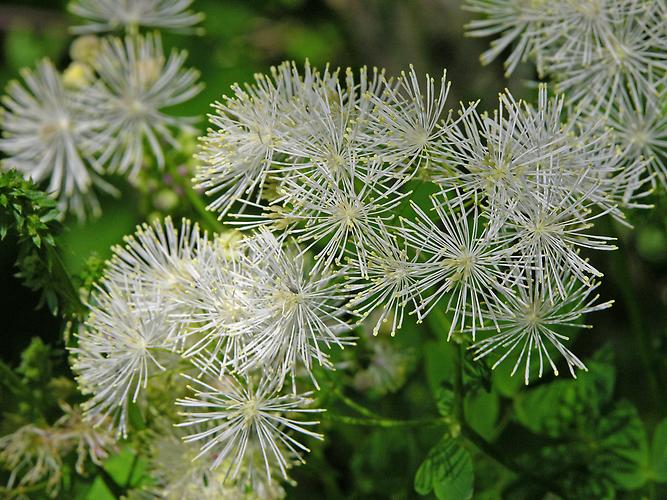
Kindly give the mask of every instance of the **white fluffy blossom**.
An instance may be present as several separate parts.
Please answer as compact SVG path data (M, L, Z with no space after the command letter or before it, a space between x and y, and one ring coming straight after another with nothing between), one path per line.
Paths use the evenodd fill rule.
M508 284L511 280L503 268L508 256L507 241L500 236L494 224L485 221L478 208L477 199L473 195L473 202L469 208L460 201L453 202L445 197L432 198L433 208L437 217L433 220L420 207L413 203L412 207L418 216L414 221L404 219L401 234L408 244L422 259L415 274L417 282L417 289L424 298L416 311L420 317L429 313L443 297L447 297L445 311L453 313L448 339L456 329L462 330L470 323L474 339L476 328L496 319L485 315L483 304L497 302L500 296L508 293Z
M422 300L417 282L417 272L420 267L415 256L411 256L406 242L401 245L384 224L380 224L377 234L373 235L367 257L365 276L361 272L362 266L353 258L350 263L351 290L355 292L349 306L361 321L376 313L378 317L372 316L368 319L375 321L372 331L372 335L377 335L387 322L391 321L391 327L389 331L392 336L402 327L406 307L411 304L414 311Z
M74 14L87 20L88 23L72 28L72 32L77 34L107 32L122 29L132 32L140 27L157 28L178 31L188 31L203 19L203 15L195 13L189 9L194 0L72 0L69 5L69 10Z
M559 91L566 93L571 101L599 107L607 111L613 103L626 96L635 102L647 96L653 99L656 95L667 71L667 29L663 20L652 15L650 3L645 3L641 0L625 0L626 9L635 9L639 12L631 16L617 8L612 11L610 22L613 32L610 36L594 54L588 63L572 63L581 57L574 49L569 50L550 65L549 72L556 82Z
M72 349L74 357L72 366L82 393L91 397L83 405L86 417L94 422L99 423L111 417L113 426L122 437L127 436L129 405L138 401L141 392L147 388L149 378L158 371L166 370L167 362L175 361L174 344L169 338L168 317L165 310L159 302L148 308L142 302L144 290L132 282L131 275L126 285L118 285L113 282L105 283L94 296L90 314L83 329L78 335L78 346Z
M275 374L274 383L281 387L287 377L291 377L293 388L298 370L304 369L312 377L313 364L331 367L328 351L334 346L342 347L352 340L341 335L350 328L343 318L344 311L341 307L346 299L339 272L324 272L313 270L307 258L296 245L277 238L267 230L241 240L233 253L221 252L214 239L207 252L201 253L196 266L198 278L182 299L183 308L172 318L186 326L180 330L186 357L194 357L205 372L211 369L244 373L270 366Z
M342 348L352 340L341 335L351 328L343 319L346 294L339 279L343 271L337 272L327 269L323 271L312 269L300 249L277 238L267 231L263 231L246 241L247 252L241 255L241 265L250 269L248 274L235 276L237 284L242 286L243 279L251 279L244 286L254 289L252 308L256 316L263 319L256 330L252 331L245 347L246 357L242 367L243 371L268 365L275 374L275 382L281 386L287 376L291 376L293 385L297 368L303 367L310 374L315 363L331 368L327 351L334 346Z
M42 60L34 71L27 69L22 72L24 84L14 81L10 83L2 100L4 107L0 116L0 123L3 133L0 143L0 149L6 156L2 162L4 168L14 168L38 183L44 182L48 184L47 191L58 199L61 210L69 210L83 220L88 212L99 213L99 204L93 190L93 185L111 191L110 187L99 178L100 165L90 158L90 140L96 126L87 116L86 111L71 92L64 87L61 77L50 61Z
M569 94L570 102L596 106L606 109L625 94L637 102L642 96L653 95L659 90L667 66L665 55L666 31L664 19L664 2L639 0L564 0L555 2L542 0L467 0L466 8L486 17L470 22L469 35L481 37L499 35L492 43L492 48L483 54L482 63L488 63L510 46L514 46L506 64L507 72L511 73L519 62L533 57L541 74L548 74L555 80L560 91Z
M301 454L310 450L294 437L299 434L321 440L321 435L309 429L319 422L300 420L299 416L310 413L317 413L323 410L309 408L311 404L310 393L281 395L276 391L274 382L268 374L256 380L251 376L239 378L227 377L207 381L190 378L194 395L177 401L184 410L185 421L178 425L191 428L195 431L185 438L186 442L202 441L200 456L212 453L216 455L211 468L223 465L226 469L226 476L234 480L241 470L263 469L268 479L276 470L286 479L288 470L295 460L302 461Z
M467 27L467 35L475 37L485 37L495 35L499 37L491 42L491 48L483 53L480 58L482 64L488 64L495 59L509 47L513 45L512 51L505 64L507 75L511 74L519 63L525 61L529 55L535 54L537 59L541 60L540 50L542 45L539 30L542 21L545 16L544 9L546 2L518 0L469 0L463 5L466 10L483 14L485 18L472 20Z
M621 149L621 153L629 166L641 159L647 160L646 165L648 169L647 175L654 174L663 186L667 185L667 116L661 112L660 103L667 103L667 92L663 86L657 99L643 98L638 104L627 98L622 99L611 111L606 123L611 129L611 137Z
M239 212L262 204L264 197L273 202L267 218L275 219L284 213L282 205L287 205L304 197L320 198L326 203L333 198L346 198L348 206L355 204L355 193L350 192L350 183L392 180L394 184L405 184L414 174L417 166L430 157L430 153L442 137L448 125L448 115L445 108L449 87L444 74L438 86L433 78L427 77L423 91L414 69L394 81L385 78L384 72L361 70L357 79L348 71L343 82L339 81L338 71L327 68L321 72L306 64L301 73L295 65L286 63L274 68L270 76L258 74L253 85L232 87L234 95L215 105L216 113L209 118L214 127L203 140L199 157L202 162L195 182L216 197L208 207L223 216L236 204L240 205ZM287 216L301 217L305 206L318 201L309 199L299 207L287 206ZM379 198L385 198L376 188Z
M152 224L143 224L137 227L134 234L124 237L124 245L117 245L112 248L113 255L108 264L105 273L105 281L119 284L130 282L139 286L145 291L146 303L159 299L171 300L177 297L178 292L191 285L197 276L197 267L194 261L207 245L207 235L201 233L197 224L183 218L180 227L175 227L171 218L167 216L163 222L157 221Z
M277 500L285 497L285 492L277 480L267 478L265 473L258 473L247 468L241 469L238 477L233 481L226 477L224 465L215 469L210 469L216 454L212 452L197 458L199 447L196 442L183 442L185 434L182 429L176 428L168 422L161 422L155 436L151 440L149 468L156 483L148 488L150 493L167 500L259 500Z
M540 85L537 107L514 99L508 91L500 95L499 108L492 115L480 114L474 109L468 111L460 121L449 128L446 141L441 144L440 162L432 165L433 178L450 195L456 189L455 199L466 200L473 191L484 196L494 217L503 219L523 208L532 209L535 196L541 196L541 203L560 203L562 197L576 195L585 201L585 205L596 205L620 220L624 218L621 208L641 206L641 200L650 189L650 178L644 175L645 161L638 158L629 161L619 153L609 132L601 130L605 121L592 122L580 119L580 114L572 112L569 116L564 110L564 96L548 97L547 85Z
M195 278L194 260L201 246L206 246L206 238L200 235L197 227L184 220L181 229L175 228L168 218L164 223L140 226L134 236L127 237L125 247L114 247L114 254L97 289L93 294L89 304L90 312L84 327L78 336L78 346L72 350L74 357L73 366L81 391L92 396L84 405L87 418L97 421L110 415L119 434L126 435L128 426L128 405L138 401L141 391L147 388L149 377L177 360L176 352L179 348L178 326L171 321L171 315L178 311L177 299L185 288L191 285Z
M175 130L190 130L194 119L171 116L165 113L164 109L185 102L198 94L202 87L197 83L199 71L183 68L187 53L174 50L165 58L160 37L156 35L104 39L93 65L99 77L96 83L86 88L83 94L82 104L89 108L92 118L103 125L93 138L99 161L110 172L128 173L131 179L136 177L144 162L144 154L147 149L154 156L159 167L164 167L163 145L178 149L179 144L175 137Z
M494 327L478 328L479 332L499 329L498 332L472 346L478 359L497 352L499 357L494 364L494 368L510 356L516 357L512 375L524 364L524 383L529 384L533 359L537 355L538 363L538 376L542 378L546 360L556 376L558 372L554 359L554 350L563 357L572 376L576 378L575 368L586 369L583 363L563 344L570 339L562 329L569 327L580 328L589 326L581 323L580 319L583 315L610 307L613 301L597 304L598 295L591 295L599 284L582 284L575 278L563 279L566 283L566 292L562 295L551 295L546 281L530 275L526 281L526 286L518 287L515 293L504 295L504 302L492 305L497 323Z

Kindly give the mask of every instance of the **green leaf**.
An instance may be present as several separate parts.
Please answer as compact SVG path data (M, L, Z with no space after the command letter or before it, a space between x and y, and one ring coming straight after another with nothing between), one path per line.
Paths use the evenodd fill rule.
M510 376L514 365L511 363L501 363L492 371L492 385L493 389L503 396L508 398L512 398L520 392L523 385L523 379L519 376Z
M415 490L419 495L428 495L432 490L437 498L445 500L465 500L472 497L474 479L472 459L469 453L458 441L447 436L442 439L435 447L430 450L428 455L417 471L414 484Z
M614 490L633 490L641 487L645 484L648 474L648 444L645 430L636 408L628 402L624 401L616 405L612 411L588 423L578 431L560 439L553 444L544 444L539 451L539 456L531 457L529 464L539 464L541 475L559 484L565 493L565 498L613 498Z
M130 425L132 429L137 430L142 430L146 428L146 423L140 408L134 402L130 401L128 404L128 420Z
M41 293L39 306L47 304L52 313L63 312L66 317L73 318L81 314L83 309L80 299L68 275L63 268L59 255L54 248L55 242L54 236L62 231L62 225L57 220L60 215L55 201L44 192L38 189L32 181L24 179L20 173L14 170L0 172L0 226L3 236L10 229L17 235L18 255L16 264L19 269L17 276L22 279L25 286Z
M466 392L481 389L487 392L490 392L492 388L492 372L485 359L475 361L472 352L467 350L463 357L463 381L466 391Z
M439 414L443 416L454 416L455 412L455 402L456 398L451 383L445 382L438 388L435 394L435 398Z
M436 341L428 341L423 344L423 352L425 364L427 380L432 394L435 394L439 389L442 383L454 380L454 350L455 346L442 340Z
M663 419L658 425L655 430L652 441L650 462L652 477L656 482L667 482L667 419Z
M530 390L516 398L514 402L515 413L518 420L522 425L534 432L552 437L560 437L588 422L596 420L601 415L601 407L611 400L615 378L614 367L601 361L592 360L588 363L589 371L580 374L578 379L567 379L557 380Z
M464 408L466 420L472 428L484 437L488 439L493 435L496 423L499 413L499 399L497 394L478 390L467 394L464 400Z
M118 485L127 488L133 488L139 486L142 482L144 478L146 469L146 462L133 452L129 445L121 450L121 452L108 458L104 464L104 468Z
M601 448L605 451L600 453L600 465L615 483L624 489L629 490L636 489L642 486L646 480L645 472L648 460L648 441L644 426L635 407L627 402L621 402L610 414L603 418L598 427L598 432L601 437Z
M87 492L86 497L85 495L86 500L117 500L116 498L109 489L104 482L102 478L98 476L94 481L91 487Z

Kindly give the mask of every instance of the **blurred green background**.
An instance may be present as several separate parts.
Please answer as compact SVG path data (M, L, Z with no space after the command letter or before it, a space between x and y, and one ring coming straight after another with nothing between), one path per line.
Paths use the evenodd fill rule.
M452 84L449 105L480 99L482 109L494 108L498 92L508 86L517 97L532 98L535 74L530 64L522 66L509 81L504 78L501 62L483 68L477 60L489 41L465 38L463 26L469 19L458 0L196 0L194 8L205 13L205 36L163 35L166 45L188 50L190 65L201 70L206 90L176 112L201 117L200 129L205 131L209 104L225 94L232 83L250 81L254 72L267 72L271 66L287 59L302 63L307 58L315 66L379 66L394 74L413 63L418 73L440 74L445 67ZM630 399L639 409L649 430L665 413L667 361L667 199L656 194L656 209L632 214L633 232L604 221L601 228L619 236L621 250L611 255L594 255L595 265L606 274L600 293L604 299L616 299L615 307L590 318L594 328L579 335L573 349L583 360L607 344L617 372L614 399ZM323 492L326 498L414 498L413 476L438 434L427 429L418 431L349 428L335 431L324 427L326 443L315 447L306 465L294 471L300 487L290 490L290 498L311 498ZM352 380L359 398L365 398L380 414L414 419L434 413L428 385L447 378L447 348L411 327L391 341L393 348L383 351L384 343L366 347L369 366L382 360L400 367L401 373L395 375L397 387L375 392L367 390L368 380ZM72 39L66 28L76 21L66 13L65 0L0 0L0 87L17 76L22 67L31 66L42 57L51 57L62 69L69 63L68 46ZM159 187L137 191L119 182L123 195L120 199L103 199L103 217L82 225L70 219L61 241L67 268L78 274L89 255L109 256L109 248L159 209L166 195ZM60 322L44 309L36 310L38 297L20 285L14 276L15 247L10 238L0 244L0 310L3 360L14 367L33 336L62 347ZM478 402L480 418L494 422L501 410L497 403ZM500 443L511 455L513 447L524 446L522 434L513 434L511 425Z

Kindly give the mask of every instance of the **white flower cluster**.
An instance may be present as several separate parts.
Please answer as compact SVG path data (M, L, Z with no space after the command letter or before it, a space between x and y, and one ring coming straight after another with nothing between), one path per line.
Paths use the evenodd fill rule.
M443 313L434 333L467 345L477 358L490 357L494 367L507 359L525 380L564 367L574 376L584 365L568 346L568 331L584 326L583 315L610 307L595 294L602 274L588 259L589 252L614 250L613 239L591 230L598 218L609 216L624 222L624 209L642 207L664 165L666 120L659 104L664 102L665 4L638 0L592 0L555 2L507 0L469 0L469 8L489 16L472 24L472 35L501 34L483 60L490 60L514 42L507 70L530 55L573 99L550 95L542 84L535 106L503 93L492 113L479 113L476 103L450 110L447 77L419 79L413 68L392 79L379 70L341 71L284 63L215 104L208 135L202 138L195 184L213 198L208 208L240 229L210 236L186 219L178 229L170 220L140 227L115 252L89 303L90 314L71 353L88 420L108 423L125 437L137 410L146 417L177 422L150 451L161 496L177 498L282 497L280 482L308 450L303 439L318 439L313 395L322 371L335 369L335 352L354 343L353 328L365 320L374 332L397 333L410 314L420 323L435 309ZM60 77L49 62L10 89L0 149L8 155L6 163L39 180L50 179L50 190L79 214L95 204L91 189L104 171L137 177L147 151L163 166L162 144L177 146L174 131L189 124L162 111L197 94L197 72L183 69L184 55L175 52L165 61L159 37L136 35L139 25L186 30L198 22L188 0L120 2L78 0L71 9L93 22L77 29L90 33L123 27L131 35L103 40L88 54L97 39L80 39L81 71ZM175 415L162 416L153 403L166 397ZM430 193L429 208L416 202L415 190Z
M133 182L144 164L146 154L150 154L160 168L164 163L163 147L179 148L175 133L182 130L193 131L192 119L167 115L163 110L192 98L201 90L198 71L184 67L186 53L174 50L166 57L159 34L133 34L121 38L112 36L101 38L89 35L76 39L71 47L72 65L61 75L50 61L42 60L34 70L23 70L23 83L16 81L10 83L2 100L0 151L7 156L2 161L3 168L16 169L36 182L48 182L48 190L58 201L63 213L70 211L83 220L88 214L99 215L100 207L95 193L97 189L113 194L117 190L102 178L104 174L124 174ZM123 2L95 2L73 2L72 11L94 19L107 19L108 25L93 25L92 31L103 31L129 23L131 19L147 19L146 25L174 28L196 20L198 16L182 14L182 19L175 15L192 2L156 0ZM155 15L147 18L143 15L147 9Z
M640 157L631 165L589 121L564 121L564 98L550 98L542 85L536 107L516 100L508 93L501 94L497 111L479 114L474 103L455 114L447 108L447 78L419 80L414 69L390 79L381 70L340 73L285 63L215 105L210 133L202 139L196 183L215 197L209 207L249 232L230 231L210 237L186 220L177 230L170 221L142 226L117 249L90 304L90 317L80 333L73 364L81 389L91 396L85 407L89 419L112 418L120 434L126 434L133 404L146 407L161 374L182 373L185 387L174 395L186 447L199 443L198 460L206 466L189 471L209 486L212 477L254 491L280 492L274 476L284 477L307 449L297 437L322 438L311 429L312 392L303 392L303 385L318 387L319 370L334 368L331 349L353 344L349 331L373 313L375 335L386 324L393 336L409 313L421 321L436 307L447 313L452 323L444 335L469 344L478 357L493 356L495 365L511 357L515 373L521 368L525 382L549 368L558 375L559 354L573 377L585 365L566 347L568 328L582 326L582 315L609 307L612 302L596 303L599 272L582 252L615 249L610 238L591 232L595 219L607 215L623 220L623 208L638 206L652 184L642 173L646 162ZM414 188L431 190L431 210L409 199ZM181 492L182 483L172 483L168 488Z
M507 74L513 72L519 62L531 59L536 63L539 74L552 79L558 91L567 94L569 107L584 115L601 129L612 128L611 140L631 163L640 158L647 160L642 175L651 176L665 185L667 178L666 148L667 142L667 120L664 113L667 100L667 3L663 0L466 0L466 8L485 17L471 21L468 34L475 37L498 36L480 59L486 64L508 49L510 54L506 62Z
M111 419L118 434L126 435L133 404L146 411L151 390L164 388L157 382L161 375L183 373L188 384L173 400L183 411L180 425L187 428L186 442L200 442L197 471L222 468L223 472L211 472L209 480L216 479L226 491L283 491L274 480L277 474L287 480L287 472L308 449L293 436L298 433L318 439L322 436L308 429L318 421L298 419L296 415L322 411L310 408L310 393L297 393L297 380L312 373L315 364L330 367L328 346L349 344L351 340L342 335L350 328L343 320L340 305L346 294L338 275L312 272L306 258L265 230L245 239L232 233L210 239L187 221L177 230L168 218L164 224L144 225L121 247L117 247L90 305L91 311L85 327L79 334L73 365L81 391L92 396L84 405L87 417L100 423ZM181 487L170 483L165 490Z
M427 77L422 87L413 69L394 80L385 77L383 72L362 70L357 80L349 70L343 81L327 68L322 74L307 65L301 75L293 65L283 64L269 76L259 75L254 85L234 88L234 95L215 105L217 113L210 118L215 127L202 142L201 165L195 181L216 198L209 207L224 216L236 205L235 217L243 228L267 228L284 237L288 235L315 254L316 270L345 273L349 281L349 313L364 318L379 308L381 312L374 331L390 320L392 334L401 327L406 309L420 320L440 303L452 316L448 337L457 332L470 333L474 341L479 331L498 333L477 346L480 357L498 349L501 360L515 352L515 371L523 363L526 383L530 375L530 353L537 352L540 376L546 359L556 373L552 352L563 353L570 371L583 365L566 347L558 326L570 325L584 313L609 306L584 300L597 287L595 279L602 276L580 251L614 249L610 238L590 233L594 220L608 213L623 221L622 208L639 206L652 185L641 173L647 162L639 157L631 165L596 127L565 119L563 96L549 98L546 86L541 86L537 106L517 101L508 93L501 94L498 109L491 115L478 113L475 105L462 107L455 120L446 106L449 83ZM412 186L432 185L432 213L407 200ZM552 316L564 310L572 313L555 322Z

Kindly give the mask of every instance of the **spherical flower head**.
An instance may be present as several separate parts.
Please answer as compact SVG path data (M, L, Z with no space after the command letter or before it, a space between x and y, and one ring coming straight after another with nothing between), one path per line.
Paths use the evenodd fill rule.
M99 204L93 191L93 184L111 192L112 188L101 180L94 172L100 168L91 158L89 151L91 132L95 131L96 124L88 119L84 109L64 86L61 76L50 61L42 60L34 71L26 69L22 72L24 83L11 82L7 89L7 94L2 100L4 108L0 118L0 126L3 130L3 136L0 140L0 150L7 156L2 162L3 167L9 169L14 168L36 182L48 182L47 190L58 200L61 210L74 212L81 220L89 213L99 214Z
M176 227L170 217L166 217L164 220L138 226L134 234L124 237L124 245L117 245L112 248L113 254L107 265L105 272L105 281L114 283L120 287L129 280L139 283L144 293L144 306L149 306L152 300L161 300L163 305L169 303L176 304L195 280L198 272L196 260L208 245L207 234L201 232L197 224L182 218L180 227Z
M233 95L214 105L217 113L209 118L214 127L201 141L200 165L195 182L215 198L208 207L223 217L237 204L240 212L269 200L270 204L261 223L274 223L281 215L291 223L293 214L290 206L283 211L281 204L289 204L302 197L304 187L308 192L321 185L359 179L372 183L375 172L380 171L386 179L405 182L415 173L416 167L427 160L430 150L443 134L443 112L449 88L444 74L438 87L434 78L426 77L426 90L422 91L414 69L402 75L396 82L386 80L382 71L361 71L357 81L351 71L346 72L344 84L340 81L339 71L326 68L321 72L307 64L300 72L294 64L285 63L273 69L271 75L256 75L254 84L245 87L233 86Z
M612 8L609 13L609 24L610 32L599 49L594 52L589 63L584 64L577 62L581 58L579 46L572 48L562 57L554 61L548 69L557 84L559 91L567 93L570 101L580 103L581 105L598 107L607 113L619 99L629 99L638 104L644 97L655 98L667 70L667 40L664 20L654 15L654 10L650 4L659 2L642 2L638 0L624 0L625 8Z
M84 326L78 335L78 346L71 350L73 357L72 368L76 375L81 392L91 397L83 405L86 418L98 424L111 419L109 426L123 437L127 435L129 404L139 402L139 395L147 388L149 379L157 372L162 371L176 363L179 357L174 353L176 347L169 334L168 310L150 296L146 306L145 291L140 282L130 274L123 285L112 281L102 282L90 303L90 313Z
M185 285L178 297L178 306L171 315L172 323L177 326L175 330L183 356L193 361L202 372L217 371L220 375L229 370L237 370L247 357L246 343L263 319L263 314L252 305L258 290L251 275L252 269L242 265L241 256L244 251L244 243L240 233L230 231L213 237L208 245L201 247L193 264L193 281Z
M556 2L541 0L467 0L464 9L481 14L485 17L471 21L468 26L468 35L476 37L498 36L491 44L491 48L483 53L480 59L483 64L488 64L504 52L508 47L513 47L505 63L506 76L510 75L520 63L533 58L541 75L546 72L558 76L559 71L564 72L583 70L591 65L599 55L615 43L615 34L618 30L619 17L631 18L643 15L647 10L645 3L640 0L563 0Z
M222 218L234 203L241 199L249 196L259 200L262 195L267 173L271 166L277 144L276 131L280 124L286 100L290 97L281 79L274 81L267 76L257 74L255 78L255 84L242 88L238 85L232 86L234 96L225 96L224 100L213 105L216 113L210 116L210 122L215 128L210 129L207 136L200 139L201 143L198 159L201 163L196 175L195 182L197 186L206 190L207 195L215 195L216 199L207 207L213 211L219 211Z
M645 158L647 169L643 176L653 176L653 183L660 182L663 186L667 185L667 115L660 110L667 104L667 89L663 87L656 98L644 97L638 104L627 98L622 98L612 109L607 120L601 121L610 127L612 132L610 138L620 147L627 162L626 168L632 168L633 163Z
M480 332L496 330L498 332L472 346L477 360L493 353L500 353L492 368L494 368L511 356L516 358L512 372L512 376L524 365L524 380L527 385L534 370L532 364L536 355L539 363L537 373L539 378L543 375L546 361L556 375L560 374L553 357L555 351L563 357L572 376L576 378L575 368L586 370L585 364L563 344L570 339L561 329L568 327L588 327L579 320L583 315L608 308L612 305L613 301L597 304L598 295L591 295L598 285L597 283L583 284L573 277L563 280L567 283L565 295L552 294L543 280L539 280L533 275L526 280L526 286L518 287L516 293L506 295L504 305L495 304L496 327L480 328Z
M72 0L68 7L72 13L87 20L88 23L71 28L74 34L99 33L122 30L132 33L140 27L156 28L180 32L188 32L203 19L203 15L189 10L194 0Z
M467 35L474 37L485 37L493 35L499 35L498 39L491 41L491 48L483 53L480 58L482 64L488 64L495 59L509 47L513 45L512 50L505 64L507 75L511 74L519 63L525 61L532 53L539 61L541 57L541 38L539 29L550 11L545 0L465 0L464 9L484 15L485 19L476 19L467 24Z
M7 486L9 490L17 486L29 486L45 480L47 491L54 495L58 492L62 476L63 463L57 436L48 429L38 427L34 425L27 425L10 434L0 437L0 461L4 466L12 471Z
M75 449L77 459L75 467L78 474L84 474L84 463L89 459L98 466L112 452L118 451L113 437L103 430L96 429L89 423L82 420L80 407L61 403L60 406L64 413L52 426L39 426L32 424L24 425L13 432L0 437L0 463L10 471L8 482L4 491L12 496L22 497L22 489L37 486L45 486L48 495L56 497L63 477L64 459Z
M354 295L347 307L364 322L373 323L372 334L376 335L386 328L392 337L403 324L406 306L411 305L414 312L422 300L418 285L418 275L420 268L416 256L410 255L408 246L404 241L402 246L385 225L381 224L376 235L370 241L370 249L368 253L366 275L361 274L362 268L357 259L351 259L349 265L350 272L346 275L350 282L348 286Z
M327 351L333 346L343 348L354 340L341 335L352 328L342 317L345 311L343 305L348 297L341 283L342 272L321 271L313 269L299 247L266 231L261 231L245 241L247 251L240 257L242 265L250 269L248 286L253 288L251 304L256 316L262 319L252 331L245 348L248 357L240 367L243 371L270 366L276 373L276 384L282 385L286 377L290 376L294 388L297 369L303 367L311 376L314 364L330 367ZM242 277L237 276L236 281L241 283Z
M372 106L364 118L367 123L367 129L362 128L361 133L362 139L359 150L366 149L371 155L376 154L394 166L397 171L411 167L415 168L428 161L432 148L443 136L449 121L449 115L444 112L450 87L445 70L438 81L428 74L421 82L414 68L410 66L409 72L403 71L395 81L382 78L380 87L373 93L367 92Z
M279 201L284 203L285 218L294 222L289 229L299 243L305 243L305 249L320 246L315 256L318 268L325 270L335 265L340 265L349 254L356 255L362 274L367 272L367 255L372 235L377 234L380 225L394 218L393 211L409 193L402 189L410 176L394 176L391 167L387 167L378 159L363 161L352 158L345 172L337 176L328 171L324 165L316 166L317 173L299 173L284 181L285 195ZM271 218L267 217L267 223L271 222Z
M108 38L103 40L93 66L99 77L98 82L86 89L82 96L82 104L88 107L92 119L105 126L93 137L99 162L111 172L128 173L131 180L135 180L144 163L144 155L147 148L154 157L159 168L163 168L165 162L163 148L164 144L176 149L181 148L175 136L175 130L190 130L195 119L169 116L163 109L185 102L199 93L203 87L198 82L199 71L183 68L186 57L186 52L172 51L167 59L164 54L160 37L156 34L143 36L128 36L124 38Z
M231 481L225 481L224 473L219 470L211 470L210 464L214 457L210 454L195 461L199 448L196 443L187 443L183 441L184 433L168 422L159 422L157 431L150 442L150 457L149 464L151 475L156 484L149 488L150 492L161 498L172 500L212 500L217 499L232 500L244 497L244 492L238 485Z
M206 235L201 235L197 226L184 219L180 228L176 229L169 217L165 221L138 227L135 234L127 237L125 246L113 247L114 254L88 305L90 312L84 328L79 334L79 344L73 351L73 367L82 391L93 396L84 405L87 419L98 420L110 415L119 434L125 435L127 431L127 413L130 402L136 403L142 391L147 388L150 377L178 359L176 352L182 349L179 333L183 323L171 317L183 312L182 298L193 285L197 275L196 260L207 245Z
M503 266L509 254L508 240L498 235L497 228L480 213L477 199L474 195L469 209L460 200L454 201L442 196L432 198L433 208L437 217L435 221L413 202L412 206L418 217L414 220L404 219L401 234L409 247L422 256L423 261L418 264L415 272L416 286L423 299L416 312L420 319L431 311L443 297L447 297L446 310L453 313L448 339L457 329L462 330L469 324L474 339L476 329L490 320L495 321L494 317L483 313L482 304L498 302L508 290L507 277Z
M186 357L192 358L202 371L216 370L221 374L228 371L244 373L270 366L275 370L275 383L281 386L289 376L294 386L295 376L302 370L311 375L314 365L330 367L328 350L333 346L342 347L351 343L352 339L341 335L352 328L343 318L343 305L347 297L342 282L340 273L313 271L311 264L298 246L264 229L239 241L232 253L226 248L224 239L216 237L196 261L197 278L182 302L183 308L171 318L181 324L179 342Z
M233 480L237 478L241 470L257 472L258 464L269 480L277 472L287 480L287 471L296 459L302 461L301 453L310 451L295 438L296 434L322 440L321 435L309 430L318 421L305 421L298 419L299 415L321 412L323 410L308 408L311 404L310 393L280 395L269 373L240 378L230 377L203 380L191 378L193 396L178 400L177 404L184 408L185 421L178 426L190 428L194 427L196 431L185 438L186 442L202 442L199 457L210 454L215 456L211 468L216 468L224 464L226 468L226 476ZM261 458L260 463L256 461L257 456Z

